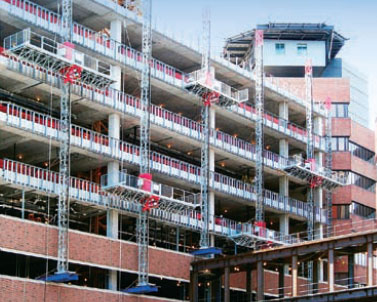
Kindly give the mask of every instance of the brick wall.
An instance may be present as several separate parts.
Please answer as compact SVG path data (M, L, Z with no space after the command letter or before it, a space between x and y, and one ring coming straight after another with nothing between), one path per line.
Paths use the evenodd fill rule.
M327 97L331 97L334 102L346 103L350 101L350 86L349 79L335 78L313 78L313 96L314 100L319 101L324 101ZM278 83L278 86L289 91L299 97L305 100L305 78L273 78L273 82L274 84ZM266 81L271 81L271 79L266 76Z
M350 137L351 135L351 119L349 118L333 118L332 121L332 136L345 136Z
M332 162L334 170L351 170L355 172L371 179L377 180L377 169L375 165L367 162L356 156L352 156L350 152L345 151L343 152L334 152L332 157L334 162Z
M121 267L128 270L137 271L137 245L129 242L122 242L104 237L94 235L75 231L69 231L69 256L71 260L94 264L101 266L108 266L117 268ZM44 224L31 222L0 215L0 246L4 248L17 250L42 255L57 256L57 229L53 227L48 227ZM150 260L150 273L153 274L188 280L190 263L194 259L190 255L151 247L149 252ZM175 263L174 267L171 263Z
M333 196L333 204L350 204L352 200L373 208L376 208L375 197L375 193L371 192L370 192L359 187L354 185L349 185L347 186L338 188L334 191Z
M131 295L105 290L90 289L90 288L49 283L45 285L45 283L40 281L34 281L25 279L0 276L0 302L41 302L45 301L52 302L91 302L95 301L118 302L151 302L174 301L178 300L173 300L158 298L142 296Z
M351 153L346 151L344 152L333 152L332 157L332 168L335 170L351 170L352 166L351 165Z
M376 150L375 149L375 139L374 132L371 130L353 121L352 120L351 127L351 135L350 139L354 142L372 151Z

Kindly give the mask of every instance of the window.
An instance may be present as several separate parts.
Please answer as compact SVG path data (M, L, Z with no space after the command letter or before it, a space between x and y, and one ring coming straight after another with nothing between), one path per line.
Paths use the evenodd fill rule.
M307 44L299 43L301 44L297 44L297 54L301 56L306 56L307 54Z
M352 155L360 158L368 162L373 163L374 161L374 159L375 153L371 151L352 142L349 142L349 150L352 154Z
M360 216L366 218L375 218L375 209L372 208L361 204L356 202L352 202L352 206L351 210L352 214Z
M333 103L331 109L332 118L333 117L344 118L348 118L348 108L349 104L339 103Z
M276 54L280 55L285 54L285 44L283 43L275 43L275 50Z
M334 205L335 209L336 209L335 213L336 217L334 218L341 219L349 219L350 217L350 207L347 203L347 205L343 205L339 204L341 205Z
M352 184L362 188L371 192L375 192L376 183L375 181L364 176L358 174L354 172L346 171L345 170L345 175L347 178L347 184Z
M332 150L335 151L348 151L348 146L349 140L348 142L348 137L332 137Z
M352 155L360 158L361 159L370 163L374 163L374 161L375 153L350 141L349 141L348 137L332 137L332 150L335 151L347 151L351 152Z

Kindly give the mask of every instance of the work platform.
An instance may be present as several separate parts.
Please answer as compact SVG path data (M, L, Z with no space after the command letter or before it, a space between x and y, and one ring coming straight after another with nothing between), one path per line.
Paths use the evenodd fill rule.
M113 83L110 72L111 68L110 64L105 63L74 49L74 44L70 43L59 43L53 40L32 32L29 28L7 37L4 40L4 46L8 55L17 57L33 64L39 65L41 68L64 76L67 72L72 71L79 73L79 77L72 74L71 78L72 82L78 81L89 85L94 85L100 88L106 87ZM73 66L75 68L70 70Z
M185 86L186 89L196 95L200 96L201 98L211 100L208 98L212 98L216 99L216 104L226 107L239 104L248 101L249 96L248 89L238 90L226 84L215 79L214 72L213 70L209 72L205 70L198 70L189 74Z
M119 172L117 176L116 174L107 174L102 176L101 185L103 190L122 197L120 198L129 202L140 203L140 201L144 201L143 211L147 211L150 209L158 209L174 213L180 213L188 210L192 210L199 206L200 200L200 194L189 193L183 190L179 189L152 181L152 180L128 174L124 172Z
M325 168L326 167L316 165L314 162L307 161L297 158L290 158L287 163L287 164L283 169L290 175L305 181L312 185L314 187L321 186L328 190L333 190L338 187L346 186L346 178L342 177L335 171L330 170Z

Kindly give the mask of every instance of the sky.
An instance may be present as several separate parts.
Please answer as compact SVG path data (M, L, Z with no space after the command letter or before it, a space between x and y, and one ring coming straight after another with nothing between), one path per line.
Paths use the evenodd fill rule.
M254 28L256 24L262 24L270 22L298 22L315 23L324 22L329 25L334 25L337 32L349 39L346 44L338 55L361 72L366 75L369 81L370 117L373 122L377 114L377 0L262 0L161 0L153 0L153 21L160 28L165 29L176 37L183 37L197 44L201 33L202 23L202 12L204 7L209 7L211 12L211 23L212 31L211 36L212 52L220 52L226 38Z

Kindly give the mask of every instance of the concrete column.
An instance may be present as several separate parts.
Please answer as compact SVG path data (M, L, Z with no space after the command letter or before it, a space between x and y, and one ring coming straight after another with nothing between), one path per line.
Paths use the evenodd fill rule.
M230 269L229 267L225 267L224 272L224 302L230 302Z
M292 256L292 265L291 269L292 277L292 295L293 297L297 297L298 295L298 260L297 256Z
M288 120L289 114L289 109L288 102L284 101L279 103L279 117Z
M111 138L120 139L120 115L116 114L111 114L108 119L108 129L109 133L108 134ZM119 19L111 21L110 27L110 34L111 38L121 43L122 33L122 21ZM111 66L111 76L116 82L112 84L112 88L119 90L121 90L121 70L120 66ZM118 174L119 168L119 164L116 162L112 162L108 164L108 174L114 173ZM119 181L117 176L112 176L115 178L111 178L112 181L117 182ZM110 183L110 178L109 181Z
M278 288L279 288L278 292L279 298L283 298L284 296L284 289L285 281L284 283L285 271L285 266L279 266L278 270L279 278Z
M114 239L118 239L119 237L119 216L117 211L115 210L109 210L111 209L107 210L107 237L113 238Z
M110 138L120 139L120 116L117 114L112 114L109 116L108 123L108 134ZM119 163L114 161L115 162L110 162L107 167L108 171L108 183L111 184L117 184L119 180Z
M284 197L289 197L289 180L287 176L281 176L279 179L279 192L280 196ZM279 102L279 118L286 120L283 124L286 128L287 122L289 118L289 107L287 102ZM289 235L289 218L288 214L282 214L280 217L280 232L284 235ZM279 140L279 155L288 159L289 155L289 144L287 139L283 138ZM288 266L284 269L288 272Z
M215 203L215 195L214 191L210 190L209 193L209 206L210 224L210 228L214 228ZM215 152L214 150L211 146L209 149L209 170L212 172L216 171L215 170ZM214 130L216 125L215 124L215 119L216 115L215 110L212 106L209 109L209 128ZM210 246L215 246L215 237L214 235L210 235Z
M110 26L110 35L111 39L112 39L120 43L121 43L122 39L122 20L119 19L111 21ZM112 77L116 82L110 86L113 88L119 90L121 90L121 67L119 66L113 66L112 64L111 69L111 75Z
M107 236L115 239L119 239L119 213L115 210L107 210ZM120 139L120 115L116 114L111 114L108 119L108 134L110 138ZM109 162L107 167L108 179L109 184L117 184L119 181L119 163L114 161L115 162ZM113 20L110 25L110 34L111 38L121 43L122 31L122 20ZM119 90L121 90L121 66L111 66L111 76L116 82L112 84L112 88ZM112 290L117 290L117 271L109 271L108 284L108 288Z
M261 301L264 300L264 272L263 263L262 261L258 261L257 264L257 301Z
M328 252L328 276L329 292L333 292L334 290L334 277L335 279L334 272L334 251L333 249L329 249Z
M372 242L368 242L367 247L367 279L367 286L373 286L373 244Z
M117 211L115 210L108 209L107 212L107 237L113 238L114 239L118 239L119 233L118 234L119 226L119 215ZM108 289L113 290L117 290L117 271L113 270L109 270L108 281Z
M248 267L246 271L246 302L252 301L252 272L251 267Z

